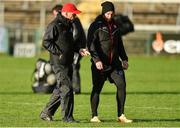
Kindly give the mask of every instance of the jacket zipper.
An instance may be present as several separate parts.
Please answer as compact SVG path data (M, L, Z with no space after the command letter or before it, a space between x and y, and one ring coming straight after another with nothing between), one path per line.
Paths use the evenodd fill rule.
M111 42L110 47L109 55L109 59L110 65L112 63L112 59L113 55L112 51L113 47L113 43L112 30L112 25L114 24L110 24L108 23L109 34L110 38L110 44Z

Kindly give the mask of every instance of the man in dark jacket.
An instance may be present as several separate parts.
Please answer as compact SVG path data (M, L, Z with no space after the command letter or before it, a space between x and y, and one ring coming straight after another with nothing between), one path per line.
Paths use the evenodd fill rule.
M86 56L90 53L85 49L79 49L81 48L81 44L75 44L73 39L72 26L72 22L77 14L81 13L80 12L72 3L68 3L63 5L61 12L48 26L45 32L43 40L43 46L49 51L50 55L50 63L52 64L52 68L56 76L57 82L57 84L49 101L41 113L40 116L41 119L49 121L52 121L52 117L57 109L61 102L62 112L62 121L67 122L76 122L73 117L74 98L73 94L73 90L71 80L70 80L72 76L72 64L73 60L74 52L79 52L82 56Z
M117 111L118 121L125 123L130 123L133 121L131 120L126 118L124 114L124 109L126 94L126 84L124 70L122 69L127 69L128 67L128 58L124 48L123 43L121 38L122 34L122 32L120 24L116 23L114 19L113 18L115 12L114 11L114 6L112 2L107 1L101 4L102 8L102 15L99 15L96 19L90 26L89 30L88 31L88 47L91 54L92 60L91 58L92 64L91 68L92 72L92 78L93 86L91 94L91 101L92 117L91 122L101 122L99 118L98 117L97 108L98 110L99 99L99 95L102 89L104 82L109 78L110 82L115 84L117 88L116 98L117 102Z
M72 76L72 80L73 90L75 94L80 94L81 92L81 85L80 72L79 74L80 68L80 61L82 58L82 56L77 52L74 53L74 58L72 66L73 70ZM86 36L82 25L79 18L76 16L72 23L73 29L73 37L75 44L81 44L81 47L86 48ZM62 5L58 4L56 5L52 8L52 12L54 16L55 18L61 10L62 9Z

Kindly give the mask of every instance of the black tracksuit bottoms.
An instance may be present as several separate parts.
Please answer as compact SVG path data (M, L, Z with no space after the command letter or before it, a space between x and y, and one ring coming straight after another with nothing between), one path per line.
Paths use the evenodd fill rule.
M111 80L116 86L117 90L116 94L117 106L117 114L118 118L121 114L124 114L124 109L126 94L126 86L125 75L123 70L119 70L115 69L110 72L103 72L97 69L95 65L93 63L91 67L92 74L92 78L93 86L91 94L91 103L92 117L97 116L98 116L98 112L97 111L99 103L99 96L104 84L104 82L108 79L106 78L111 79Z
M57 84L48 103L47 104L44 109L43 112L51 116L53 116L56 111L60 105L61 103L61 111L62 117L63 119L67 119L73 117L73 116L74 98L72 84L71 80L72 78L72 66L57 65L52 65L52 67L55 73L57 81Z

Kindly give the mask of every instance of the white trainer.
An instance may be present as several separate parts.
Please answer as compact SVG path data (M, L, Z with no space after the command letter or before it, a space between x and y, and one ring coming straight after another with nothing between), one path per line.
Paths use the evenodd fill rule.
M134 120L127 119L123 113L119 118L118 116L118 121L122 123L132 123L133 121Z
M90 121L90 122L95 123L100 123L101 122L97 116L94 116Z

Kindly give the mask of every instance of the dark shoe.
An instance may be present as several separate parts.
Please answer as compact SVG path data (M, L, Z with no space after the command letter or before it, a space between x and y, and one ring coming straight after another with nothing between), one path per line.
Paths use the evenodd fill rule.
M71 117L69 118L63 118L62 120L63 122L72 123L79 123L79 121L75 120L75 119Z
M43 112L41 112L40 117L42 120L49 121L53 121L53 120L52 116L50 116Z

